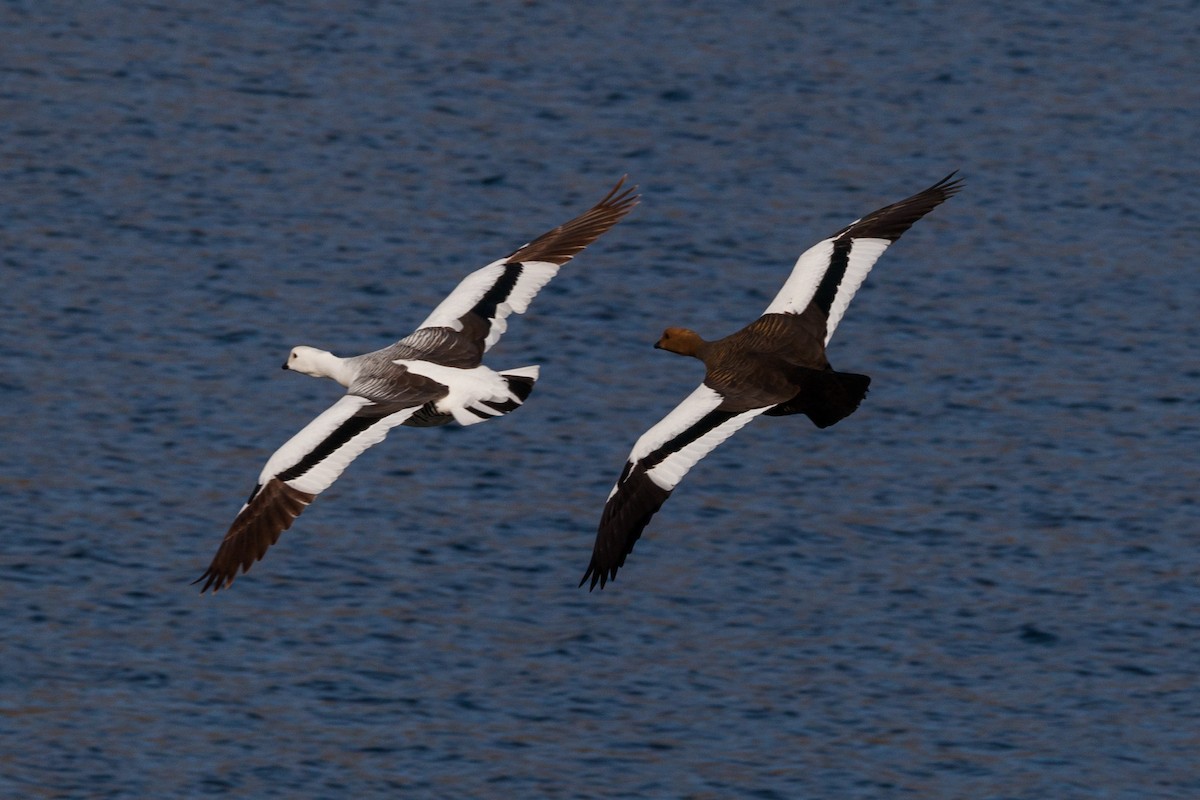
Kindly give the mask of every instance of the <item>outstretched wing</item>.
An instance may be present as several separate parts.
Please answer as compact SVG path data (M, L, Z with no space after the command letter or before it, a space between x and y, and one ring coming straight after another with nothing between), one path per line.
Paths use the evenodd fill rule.
M825 343L829 341L853 297L882 253L918 220L958 191L962 185L962 179L954 180L954 172L932 186L906 199L872 212L810 248L800 256L785 284L764 313L801 313L812 304L826 317Z
M591 560L580 584L590 581L590 590L614 578L651 518L690 469L717 446L769 407L738 412L722 410L723 396L712 388L702 384L663 419L638 439L603 511Z
M358 395L346 395L311 422L273 454L265 466L251 495L236 517L207 570L195 583L203 582L202 593L211 588L216 591L229 586L240 571L246 572L276 542L281 534L316 496L330 486L350 463L367 448L382 441L391 428L401 424L420 408L420 404L405 408L379 404Z
M623 189L624 177L602 200L583 214L529 242L507 257L496 261L468 275L405 342L422 338L422 329L443 328L466 332L481 345L484 352L497 342L505 330L507 317L513 313L523 313L536 295L557 273L560 267L614 226L637 204L636 186Z

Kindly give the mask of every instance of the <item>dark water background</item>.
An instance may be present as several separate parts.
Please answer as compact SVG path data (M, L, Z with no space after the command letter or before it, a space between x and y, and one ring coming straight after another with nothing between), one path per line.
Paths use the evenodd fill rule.
M1200 798L1200 465L1200 282L1195 254L1200 228L1200 7L1195 3L512 3L100 3L0 5L0 505L0 797L829 798ZM192 587L270 451L337 397L338 387L278 369L294 343L362 353L405 335L463 275L592 204L626 171L643 188L644 204L554 281L490 356L493 367L543 364L542 382L519 413L474 429L402 430L361 458L231 592L200 598ZM699 381L700 366L650 349L666 323L721 336L760 314L801 250L864 212L917 191L958 167L967 189L923 220L877 265L831 344L834 364L875 378L861 411L827 432L794 418L759 420L694 470L652 526L614 587L591 595L577 588L602 504L634 439Z

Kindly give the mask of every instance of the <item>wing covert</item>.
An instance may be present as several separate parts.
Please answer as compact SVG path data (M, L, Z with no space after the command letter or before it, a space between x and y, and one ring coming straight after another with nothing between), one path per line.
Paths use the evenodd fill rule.
M367 448L382 441L391 428L403 424L420 406L399 409L378 404L357 395L345 395L291 438L270 457L248 499L231 525L208 568L195 583L204 582L201 593L211 588L215 591L228 587L240 571L248 571L253 562L258 561L317 495L329 487L352 461Z
M442 327L463 332L465 315L472 315L485 322L483 326L471 326L473 334L477 328L485 351L495 344L506 329L508 316L524 313L535 296L557 273L559 268L620 221L639 201L635 186L623 189L624 177L600 202L579 216L543 234L506 257L493 262L465 277L445 300L441 302L418 328Z
M916 222L959 190L963 182L952 173L932 186L906 199L879 209L850 224L802 253L785 283L764 313L801 313L812 303L827 316L826 343L830 340L848 305L883 252Z
M601 517L591 560L579 585L590 581L590 590L613 579L649 522L689 470L712 450L769 407L739 412L721 410L723 396L703 383L663 419L640 437L634 447L619 479L610 494Z

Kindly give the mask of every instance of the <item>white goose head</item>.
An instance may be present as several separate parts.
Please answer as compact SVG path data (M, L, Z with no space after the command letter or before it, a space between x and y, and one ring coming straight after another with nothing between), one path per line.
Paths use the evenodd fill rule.
M346 374L345 359L340 358L327 351L307 346L297 346L292 349L287 360L283 363L283 369L290 370L315 377L328 377L345 386L349 386L349 378Z

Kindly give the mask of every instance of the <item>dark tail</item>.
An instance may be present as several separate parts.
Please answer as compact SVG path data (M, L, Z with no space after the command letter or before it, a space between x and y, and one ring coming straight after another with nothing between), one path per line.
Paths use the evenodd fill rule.
M805 369L801 381L802 389L790 400L776 406L764 414L774 416L806 414L819 429L829 427L853 413L865 397L870 383L869 376L859 374L838 372L831 370L815 370Z

